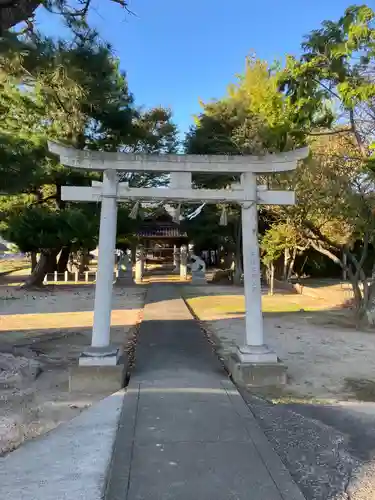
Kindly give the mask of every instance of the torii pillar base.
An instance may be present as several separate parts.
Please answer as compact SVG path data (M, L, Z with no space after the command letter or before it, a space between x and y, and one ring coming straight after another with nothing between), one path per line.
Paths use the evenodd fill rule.
M271 387L277 387L284 386L287 382L287 366L281 362L275 353L271 351L265 346L247 347L248 352L242 352L238 349L235 353L230 354L226 359L224 357L224 362L228 371L237 385L250 388Z
M118 391L124 387L127 368L124 358L119 348L115 346L107 346L105 347L89 347L82 353L79 359L78 366L71 367L69 371L69 392L75 391L93 393L110 393Z

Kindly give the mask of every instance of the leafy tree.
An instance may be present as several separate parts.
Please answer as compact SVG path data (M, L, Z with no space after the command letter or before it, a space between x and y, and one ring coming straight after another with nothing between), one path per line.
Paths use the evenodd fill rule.
M280 186L295 189L297 197L297 205L289 207L274 207L271 214L276 223L283 222L296 230L300 241L299 246L313 249L328 258L346 272L353 288L358 320L366 319L372 322L372 297L375 288L368 280L365 270L370 246L374 241L375 231L373 180L359 151L356 141L351 133L326 135L310 139L311 156L308 162L301 164L293 174L278 180Z
M312 248L335 262L347 272L355 294L358 317L373 320L373 285L368 282L364 268L370 246L374 240L373 191L373 174L367 167L373 140L374 108L374 13L367 6L349 8L337 23L329 21L323 23L322 28L311 33L303 44L304 53L300 59L288 58L286 68L270 68L264 63L253 58L248 58L245 72L228 91L228 95L220 101L208 104L187 137L186 146L189 152L207 153L248 154L289 150L309 142L312 152L310 160L300 165L296 173L267 178L268 185L296 189L298 204L294 207L266 207L267 220L273 225L263 241L264 258L269 266L294 241L286 239L286 234L298 236L298 242L291 250L292 255L300 248ZM214 187L228 183L229 179L206 179L206 183Z
M59 212L49 210L45 207L32 207L13 215L9 218L7 229L2 233L4 237L17 244L21 251L25 253L40 253L40 259L33 272L26 282L25 286L32 286L39 285L49 268L54 271L54 264L57 256L63 247L73 245L77 248L95 248L98 225L98 221L90 220L84 212L73 208Z
M186 153L205 154L247 154L254 155L289 150L303 143L305 135L292 126L293 115L290 104L278 87L278 69L269 67L266 63L253 57L248 57L246 61L245 74L238 76L236 83L229 86L227 94L223 99L206 104L202 104L204 110L196 119L196 123L190 130L186 137L185 144ZM239 180L238 176L213 176L203 175L194 177L196 185L212 188L225 187ZM236 222L236 229L233 235L233 240L236 251L236 266L238 278L242 273L242 259L240 210L238 206L233 206L232 212ZM262 211L262 217L266 214Z
M280 73L280 85L295 108L299 127L313 133L339 134L349 131L353 134L360 153L365 159L369 156L369 147L374 140L375 120L374 106L375 102L374 64L375 60L374 40L375 36L375 13L369 6L350 6L337 22L324 21L321 28L313 31L306 37L302 46L304 53L299 59L288 57L286 68ZM336 115L339 117L341 126L330 129ZM325 126L327 130L320 130Z
M298 193L298 206L289 211L292 215L293 224L297 225L307 244L333 261L343 269L352 283L358 317L373 322L373 281L368 281L365 268L374 237L373 196L373 179L371 153L374 144L375 118L374 109L375 97L374 64L375 12L366 5L349 7L338 21L324 21L320 29L315 30L308 35L302 45L303 53L299 59L289 57L285 68L279 74L280 87L296 111L295 126L317 140L310 140L313 156L307 168L297 171L293 181Z
M270 287L268 292L272 295L274 290L275 268L275 264L284 256L282 279L286 281L290 279L292 274L297 251L301 250L300 243L300 237L298 232L294 226L289 223L281 222L273 224L262 236L260 240L261 258L267 270L268 280Z

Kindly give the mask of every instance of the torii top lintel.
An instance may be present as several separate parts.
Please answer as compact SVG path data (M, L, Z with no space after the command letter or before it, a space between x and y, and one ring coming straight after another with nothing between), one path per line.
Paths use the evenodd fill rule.
M240 173L251 172L263 174L294 170L298 161L308 157L308 148L303 148L284 153L268 154L263 156L237 155L193 155L173 154L167 155L145 154L133 154L113 152L102 152L83 150L79 150L52 142L48 142L49 150L60 157L60 162L64 165L75 168L98 171L107 170L169 172L191 172L214 173Z

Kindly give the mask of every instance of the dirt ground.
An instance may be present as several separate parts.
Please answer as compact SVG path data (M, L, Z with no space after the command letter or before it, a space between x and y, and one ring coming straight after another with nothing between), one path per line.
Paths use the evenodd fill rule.
M93 317L94 289L93 285L59 286L48 286L42 291L27 292L17 289L9 278L4 277L0 279L0 454L5 453L19 446L23 441L40 435L71 419L94 402L108 394L68 393L68 367L76 362L84 347L90 344ZM111 341L126 348L131 344L136 327L140 320L144 301L144 287L121 288L114 287ZM11 369L18 364L22 367Z
M326 291L321 291L318 297L282 294L271 297L263 296L265 342L273 348L288 367L289 382L284 391L285 396L317 401L341 401L358 399L359 392L356 387L366 382L367 386L375 385L375 332L356 330L352 325L351 312L336 307L347 298L347 291L342 291L341 296L336 287L330 290L328 286ZM219 286L205 289L186 287L185 292L188 302L206 329L219 339L227 350L232 351L243 342L245 331L243 290Z

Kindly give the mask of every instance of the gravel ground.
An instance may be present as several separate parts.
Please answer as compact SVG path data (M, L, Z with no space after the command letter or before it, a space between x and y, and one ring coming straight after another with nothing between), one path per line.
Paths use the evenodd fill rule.
M4 454L16 448L24 441L38 436L69 420L96 401L106 396L106 393L76 393L68 391L68 374L69 366L76 363L84 347L90 345L93 308L94 290L92 286L78 287L48 287L42 291L25 292L11 287L0 287L0 453ZM144 299L144 289L137 287L126 289L114 287L111 337L112 342L130 349L136 325L140 322ZM26 369L30 365L32 369Z
M375 348L374 333L357 331L346 327L332 324L324 326L324 313L302 312L298 314L274 314L265 316L265 333L266 341L288 365L289 381L284 391L275 398L275 394L268 394L269 398L278 400L275 404L253 392L242 391L244 398L273 446L302 490L307 500L373 500L375 496L375 402ZM209 300L215 293L216 308L215 313L203 300L195 301L194 313L200 318L202 326L215 342L219 339L227 351L243 341L245 329L243 314L235 311L220 313L220 301L229 290L218 290L217 295L211 288ZM347 379L368 382L369 389L363 393L369 398L368 402L355 401L362 396L346 383ZM202 290L190 291L189 296L198 297ZM320 324L315 323L318 314Z
M273 404L246 391L242 392L244 398L263 429L267 437L302 490L307 500L373 500L375 496L375 403L338 403L333 405L285 404Z

